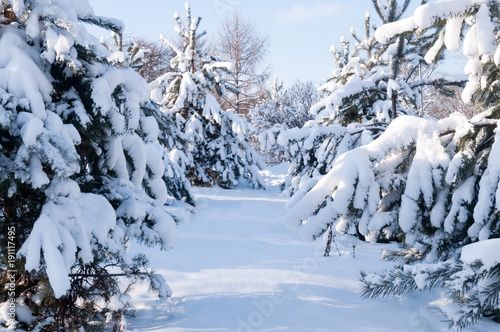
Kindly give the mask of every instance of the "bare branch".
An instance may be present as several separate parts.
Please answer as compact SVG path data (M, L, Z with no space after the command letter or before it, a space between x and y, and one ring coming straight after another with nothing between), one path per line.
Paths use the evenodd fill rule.
M156 42L152 42L144 38L134 38L134 42L141 48L147 49L148 51L144 56L142 62L142 66L137 71L141 76L145 78L148 83L153 81L162 75L172 70L170 66L170 61L173 55L170 49L167 46L166 48L164 43Z
M232 86L237 91L231 98L231 103L234 107L237 113L247 113L248 107L244 106L240 99L240 95L253 98L256 101L259 86L265 82L268 78L270 73L270 66L265 64L265 58L268 52L269 44L269 40L268 36L262 35L257 31L253 23L240 17L238 13L234 12L232 16L228 18L223 22L214 46L216 52L223 56L230 58L233 62L232 72L226 78L226 82ZM228 105L222 102L223 107Z

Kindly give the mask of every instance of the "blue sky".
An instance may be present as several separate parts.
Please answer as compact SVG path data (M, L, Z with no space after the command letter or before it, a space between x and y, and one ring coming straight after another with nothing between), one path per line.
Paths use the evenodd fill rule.
M297 79L321 82L330 77L331 72L334 68L333 57L329 51L332 44L338 45L341 36L350 37L350 27L354 26L361 36L364 29L364 18L367 11L372 12L374 20L376 17L370 0L207 0L190 0L192 15L202 17L201 29L206 30L209 38L215 35L224 17L237 10L240 15L254 22L258 30L263 34L268 34L271 42L269 51L268 60L273 70L273 76L277 75L288 87ZM121 19L126 25L125 34L145 37L156 41L161 32L168 37L173 37L176 23L172 17L176 11L184 18L184 0L144 0L140 2L133 0L89 0L96 14Z

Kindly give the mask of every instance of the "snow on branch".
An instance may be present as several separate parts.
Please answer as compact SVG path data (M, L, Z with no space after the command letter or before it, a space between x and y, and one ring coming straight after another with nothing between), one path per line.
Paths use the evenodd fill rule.
M93 15L89 15L78 19L81 21L90 24L98 26L107 30L110 30L118 34L123 34L124 28L125 30L125 25L123 21L116 19L101 16Z
M458 114L450 119L439 121L408 116L400 117L392 122L380 137L368 144L346 152L336 159L330 171L311 189L302 197L293 199L294 204L289 204L286 215L286 222L289 227L296 228L303 224L302 233L306 239L314 239L333 222L339 233L352 232L355 228L368 237L370 232L380 230L394 222L406 232L411 232L418 224L420 210L419 199L430 210L434 203L434 194L431 188L440 187L446 170L450 162L445 143L439 135L459 125L465 126L466 118ZM384 221L380 217L391 210L383 210L384 202L398 191L401 201L401 212ZM330 211L323 218L319 218L322 209ZM467 132L461 130L460 136ZM403 167L404 173L398 175Z

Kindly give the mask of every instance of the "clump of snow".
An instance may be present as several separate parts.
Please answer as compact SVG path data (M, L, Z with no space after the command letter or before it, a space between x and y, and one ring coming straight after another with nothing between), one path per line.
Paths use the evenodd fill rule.
M437 55L442 48L445 43L445 34L441 33L439 36L438 40L436 42L429 50L426 54L424 58L427 63L429 64L433 63Z
M488 270L500 263L500 259L496 256L498 255L491 254L497 252L500 248L500 239L489 239L487 240L481 241L464 246L461 253L460 258L464 263L471 265L478 262L482 263L481 268L483 270Z
M427 29L439 21L446 20L446 26L444 30L426 55L425 60L429 63L433 62L436 56L444 45L451 51L459 51L462 31L467 31L462 43L463 53L470 59L464 71L470 77L462 96L463 100L467 103L471 103L473 94L478 88L487 89L481 80L483 63L492 57L496 64L500 63L498 43L495 36L495 28L490 14L492 4L479 0L445 0L419 6L415 11L412 17L386 24L377 29L375 36L380 42L384 43L403 32ZM469 25L469 30L465 27Z
M458 16L456 17L452 17L447 21L445 31L445 39L444 41L446 46L450 51L455 52L459 50L460 46L460 37L464 20L463 17Z
M23 38L21 29L18 29L15 24L2 27L0 34L0 48L7 51L0 53L0 86L5 89L11 94L20 100L26 99L33 114L42 121L46 118L45 103L51 100L50 94L52 90L52 85L48 79L39 67L37 62L40 61L35 58L36 50L33 46L29 46Z
M85 263L92 261L93 257L91 242L96 242L107 248L121 248L115 244L110 247L109 233L115 228L116 218L114 209L104 197L95 194L81 193L76 182L68 181L53 181L51 185L47 190L47 195L52 201L43 206L42 214L36 222L28 239L19 250L19 255L26 256L26 270L38 270L41 265L41 259L40 252L43 252L43 258L46 264L46 269L50 283L57 298L64 295L70 286L68 276L77 256Z
M415 11L413 17L416 23L420 28L424 29L430 27L435 21L448 18L449 17L457 16L457 14L461 13L473 6L476 1L472 0L453 0L449 1L439 1L435 3L427 4L418 7Z
M490 12L488 7L486 4L482 4L478 11L476 15L477 32L477 45L479 54L484 55L492 55L496 52L497 44L495 37L495 29L490 16Z
M413 17L411 17L395 22L385 24L378 28L375 33L375 38L380 42L385 44L392 38L396 35L400 34L404 32L413 30L418 27Z
M491 212L494 207L497 211L500 207L500 188L499 184L500 180L500 131L497 126L495 137L495 142L488 157L488 166L484 172L479 184L480 187L478 197L478 201L474 209L474 224L469 228L468 232L469 236L473 239L485 240L489 238L490 233L489 226L491 218Z

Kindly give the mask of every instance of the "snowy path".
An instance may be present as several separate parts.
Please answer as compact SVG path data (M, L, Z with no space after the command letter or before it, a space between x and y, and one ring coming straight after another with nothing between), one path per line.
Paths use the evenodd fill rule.
M338 240L339 248L343 255L339 257L334 247L331 257L324 259L322 242L306 244L297 233L286 229L282 219L285 199L273 192L247 190L199 189L194 190L201 210L187 222L179 226L179 241L171 252L160 253L140 247L141 251L149 255L151 266L165 276L174 293L169 305L160 303L141 285L132 293L139 317L130 322L130 328L145 331L320 331L395 331L448 331L447 324L434 306L426 305L438 297L439 293L418 293L403 297L386 299L362 300L358 293L358 270L379 271L391 265L379 261L381 246L367 244L348 238ZM484 321L464 331L500 331L500 324ZM356 245L356 255L352 257L352 244Z

